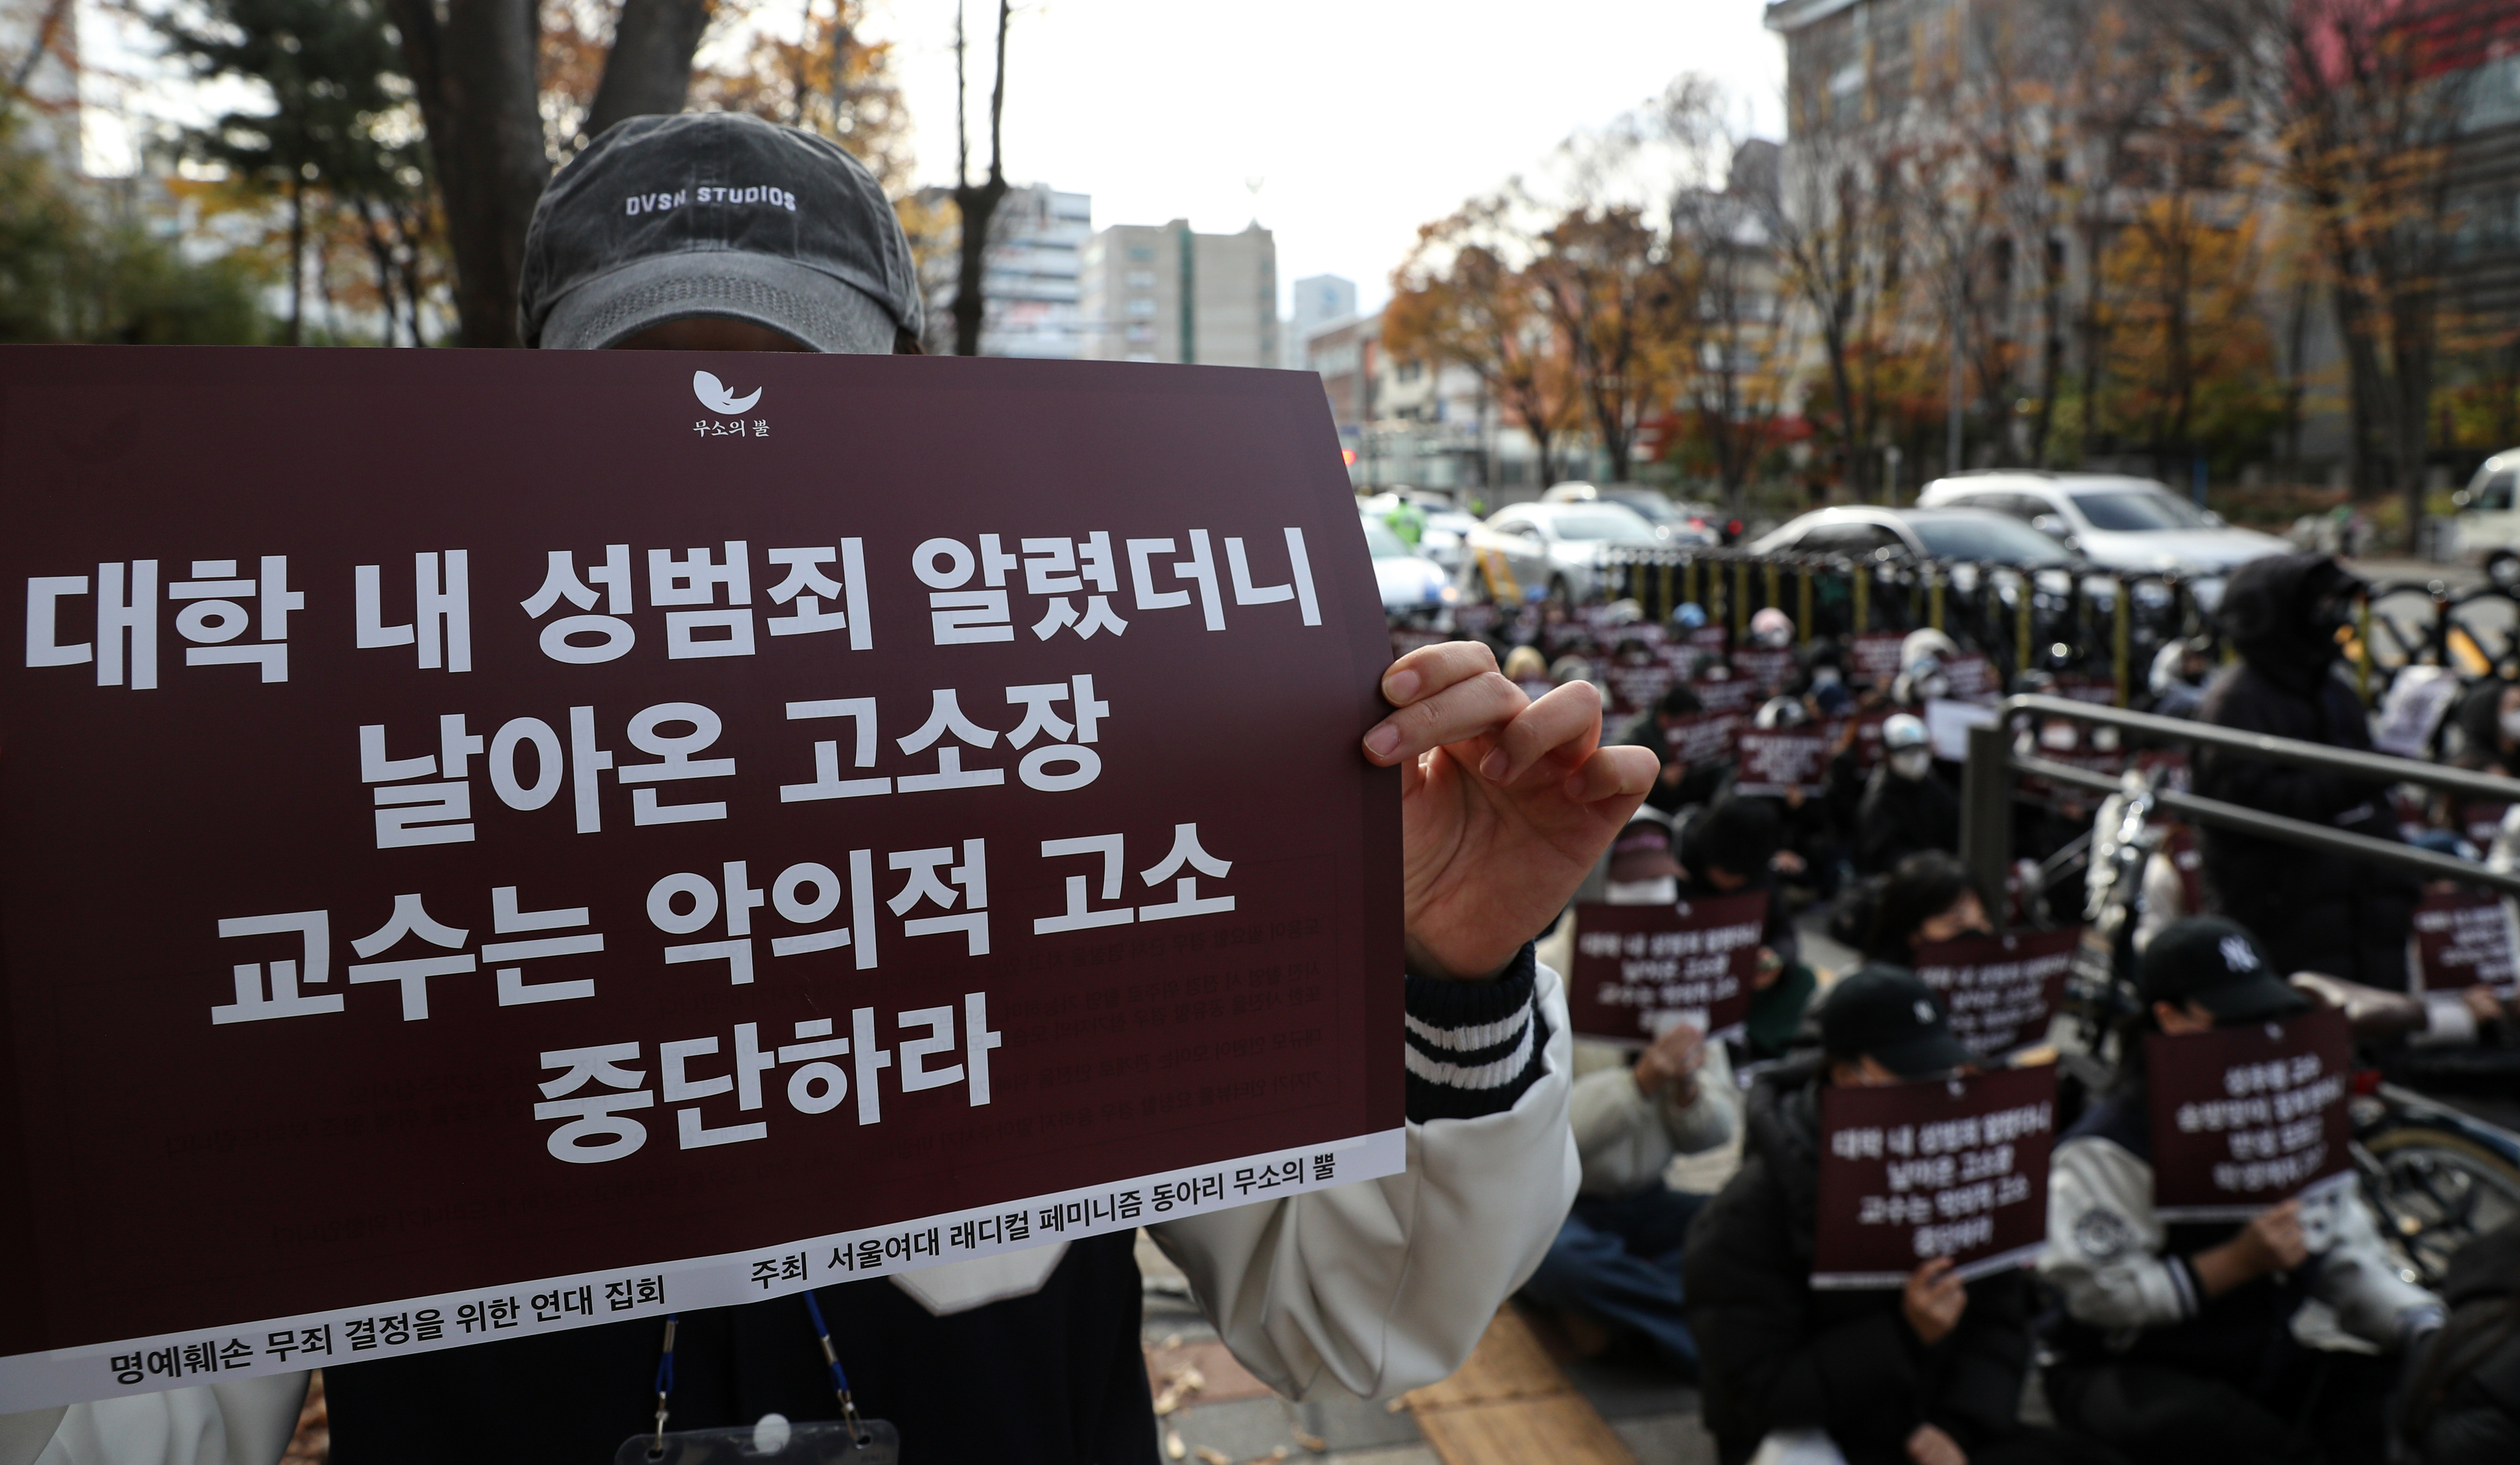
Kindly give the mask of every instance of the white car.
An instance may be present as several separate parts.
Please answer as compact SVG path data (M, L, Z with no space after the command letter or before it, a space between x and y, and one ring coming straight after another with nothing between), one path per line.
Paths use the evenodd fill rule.
M1614 548L1651 548L1663 542L1651 524L1629 508L1606 502L1517 504L1499 511L1472 531L1468 541L1469 560L1463 574L1472 584L1502 595L1509 593L1527 597L1535 591L1568 603L1591 599L1598 588L1598 568L1603 553Z
M1451 573L1425 556L1414 553L1378 515L1361 514L1361 522L1377 581L1380 597L1388 618L1412 617L1438 630L1450 630L1450 609L1460 595Z
M1919 506L1963 507L2004 513L2059 540L2100 568L2125 573L2173 573L2196 581L2197 600L2208 607L2219 598L2221 577L2242 562L2293 551L2283 539L2228 525L2218 515L2197 507L2156 480L2098 473L1998 470L1948 476L1928 483L1919 495Z
M2510 449L2487 460L2467 487L2452 498L2458 511L2452 521L2455 534L2455 551L2461 558L2481 563L2496 584L2506 589L2520 587L2520 449Z

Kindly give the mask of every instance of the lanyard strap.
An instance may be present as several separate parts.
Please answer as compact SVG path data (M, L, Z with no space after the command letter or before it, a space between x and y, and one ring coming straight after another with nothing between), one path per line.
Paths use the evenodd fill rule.
M862 1445L871 1441L854 1406L852 1393L814 1292L809 1289L802 1294L811 1323L826 1361L829 1377L853 1441ZM669 1397L674 1385L675 1348L679 1314L670 1312L666 1319L659 1361L654 1382L656 1397L655 1431L650 1458L660 1459L664 1451L665 1429L669 1413Z

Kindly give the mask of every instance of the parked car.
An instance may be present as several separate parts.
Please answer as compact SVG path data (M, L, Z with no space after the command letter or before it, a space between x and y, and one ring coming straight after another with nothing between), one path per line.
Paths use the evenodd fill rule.
M2464 560L2481 563L2496 584L2505 589L2520 588L2520 505L2514 505L2520 494L2520 449L2512 449L2488 458L2465 489L2452 497L2457 510L2452 521L2452 552Z
M1498 569L1510 576L1515 593L1526 595L1535 590L1569 603L1594 597L1598 586L1598 567L1603 551L1616 547L1651 548L1665 542L1646 519L1622 505L1608 502L1539 503L1508 506L1472 530L1468 543L1470 561L1462 572L1470 589L1481 592L1488 590Z
M1360 498L1360 510L1370 516L1385 519L1405 502L1414 509L1421 522L1416 553L1443 567L1449 573L1458 574L1466 555L1467 533L1478 524L1477 517L1458 508L1451 498L1434 491L1400 489Z
M1424 555L1414 553L1379 515L1367 511L1360 516L1387 618L1398 620L1405 618L1436 630L1451 630L1451 607L1460 597L1453 574Z
M1543 496L1543 503L1613 503L1631 509L1654 526L1664 543L1688 547L1713 547L1724 542L1714 511L1708 506L1677 504L1659 490L1633 484L1596 485L1588 482L1570 481L1552 486Z
M1959 474L1928 482L1918 497L1921 506L1973 508L2002 513L2060 540L2101 568L2126 573L2175 573L2196 581L2199 601L2209 606L2219 595L2220 578L2241 562L2292 551L2281 538L2232 526L2152 479L2097 473L2000 470Z
M2033 569L2069 569L2083 562L2080 556L2056 539L2002 514L1968 509L1893 509L1856 506L1819 510L1803 514L1753 543L1752 552L1834 555L1855 558L1983 561Z

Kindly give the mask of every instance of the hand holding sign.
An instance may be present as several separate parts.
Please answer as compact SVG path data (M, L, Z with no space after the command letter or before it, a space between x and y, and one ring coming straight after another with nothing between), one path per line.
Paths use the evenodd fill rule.
M1599 694L1588 683L1570 683L1535 702L1500 674L1492 651L1482 643L1451 643L1414 650L1385 672L1381 690L1398 710L1365 735L1368 759L1403 771L1404 918L1410 969L1429 975L1481 979L1496 972L1559 910L1653 783L1657 760L1646 748L1601 747Z
M1927 1261L1911 1273L1904 1286L1901 1301L1903 1315L1921 1343L1930 1348L1938 1343L1956 1327L1966 1306L1967 1296L1963 1279L1956 1272L1953 1261L1948 1256Z

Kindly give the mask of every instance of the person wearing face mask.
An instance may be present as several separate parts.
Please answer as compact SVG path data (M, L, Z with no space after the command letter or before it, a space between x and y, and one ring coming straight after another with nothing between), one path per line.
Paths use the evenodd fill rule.
M1702 1414L1724 1465L1789 1460L1799 1465L1956 1465L2105 1459L2105 1452L2021 1425L2018 1410L2031 1361L2035 1295L2027 1273L2006 1270L1963 1284L1947 1259L1926 1259L1898 1290L1819 1290L1809 1284L1816 1247L1821 1092L1825 1088L1899 1084L1975 1070L1983 1061L1955 1038L1933 991L1903 968L1872 967L1839 981L1820 1007L1821 1046L1761 1076L1747 1097L1743 1167L1704 1210L1690 1233L1681 1267L1689 1322L1702 1350Z
M1911 632L1901 644L1900 672L1892 686L1892 697L1901 706L1912 710L1923 707L1924 702L1949 695L1950 683L1945 668L1947 663L1960 654L1958 646L1946 633L1928 628Z
M2328 557L2280 555L2250 561L2232 573L2216 614L2242 658L2216 675L2199 711L2199 720L2216 726L2368 752L2372 746L2365 712L2353 688L2337 672L2340 634L2351 622L2353 603L2365 588ZM2279 971L2315 970L2395 992L2407 989L2406 944L2419 890L2413 878L2336 855L2208 826L2201 838L2202 870L2215 910L2259 933ZM2229 750L2199 748L2195 756L2194 788L2199 795L2280 816L2392 841L2400 837L2384 781L2269 761Z
M1969 936L1992 934L1984 894L1967 868L1953 855L1935 850L1909 855L1871 894L1868 910L1858 922L1858 946L1868 962L1912 968L1918 948Z
M2315 1298L2345 1335L2386 1354L2415 1343L2443 1318L2441 1301L2403 1276L2358 1193L2350 1187L2268 1207L2246 1221L2164 1221L2156 1212L2143 1040L2147 1033L2193 1034L2221 1025L2283 1022L2310 1010L2310 1002L2278 977L2272 954L2248 929L2211 915L2170 925L2145 948L2137 976L2142 1010L2120 1031L2121 1080L2058 1139L2050 1165L2048 1237L2038 1271L2063 1302L2064 1319L2052 1340L2060 1356L2045 1380L2059 1422L2158 1465L2340 1465L2385 1459L2385 1402L2396 1365L2367 1352L2313 1347L2297 1337L2294 1314Z
M1691 1378L1699 1364L1696 1345L1687 1326L1679 1270L1681 1244L1707 1196L1672 1188L1663 1176L1675 1156L1699 1153L1729 1143L1737 1126L1735 1088L1723 1043L1709 1043L1696 1027L1680 1022L1634 1057L1608 1044L1578 1042L1568 1118L1583 1169L1578 1197L1548 1253L1521 1295L1552 1312L1582 1354L1598 1353L1620 1337L1642 1340L1664 1364ZM1679 901L1680 868L1671 852L1669 819L1645 808L1631 820L1603 862L1598 893L1578 892L1612 905L1666 906Z
M1909 855L1927 850L1957 852L1959 833L1958 798L1936 774L1924 723L1912 714L1899 713L1883 724L1883 760L1867 781L1857 814L1855 865L1859 873L1885 874Z
M1655 784L1647 796L1647 805L1667 815L1712 800L1732 765L1729 756L1693 762L1678 757L1672 742L1704 708L1699 696L1685 681L1672 686L1653 708L1642 713L1621 730L1617 742L1652 750L1660 765Z

